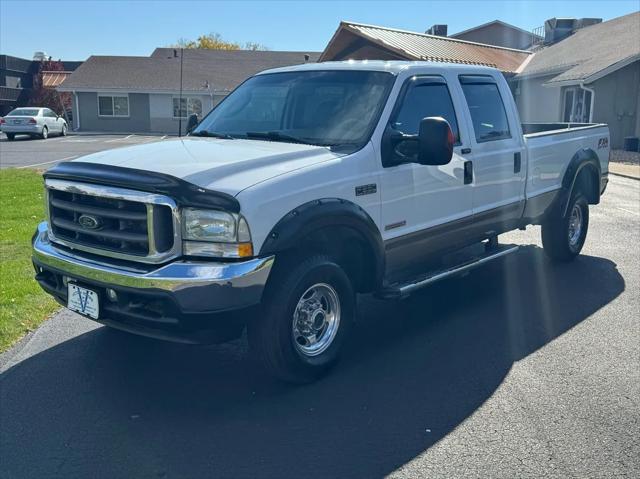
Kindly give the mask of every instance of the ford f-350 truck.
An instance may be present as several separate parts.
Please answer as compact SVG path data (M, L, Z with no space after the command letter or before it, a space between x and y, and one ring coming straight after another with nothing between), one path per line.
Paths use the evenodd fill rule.
M510 88L499 70L483 67L423 62L348 61L305 65L266 71L248 79L213 109L187 137L97 153L53 167L44 174L47 214L33 238L33 259L38 283L63 305L105 325L146 336L192 343L223 341L240 336L246 326L250 347L269 372L286 381L314 381L334 364L355 317L356 293L371 293L383 298L401 298L417 289L516 251L517 247L498 244L498 234L540 223L544 250L552 261L569 261L579 254L587 234L590 205L598 204L608 182L609 130L604 124L521 124Z

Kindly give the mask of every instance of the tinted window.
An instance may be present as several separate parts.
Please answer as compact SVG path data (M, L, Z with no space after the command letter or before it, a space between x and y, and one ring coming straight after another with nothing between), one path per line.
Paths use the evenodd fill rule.
M407 134L418 134L419 126L421 120L426 117L442 117L448 121L453 132L456 143L459 143L459 133L457 120L451 98L446 84L442 83L425 83L410 87L405 96L401 106L395 118L391 123L392 128Z
M472 120L476 141L481 142L511 138L507 117L502 99L497 86L495 83L467 83L463 82L462 86Z
M19 108L10 112L7 116L38 116L39 112L39 110L37 109Z

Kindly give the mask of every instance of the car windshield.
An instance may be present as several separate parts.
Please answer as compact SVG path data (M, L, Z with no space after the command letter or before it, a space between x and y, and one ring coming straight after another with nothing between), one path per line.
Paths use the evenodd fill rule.
M39 110L37 109L20 108L14 110L10 112L7 116L38 116Z
M206 117L194 131L194 135L228 138L252 138L274 141L292 142L357 149L366 143L374 129L395 77L389 72L360 71L299 71L259 75L252 77L234 91Z

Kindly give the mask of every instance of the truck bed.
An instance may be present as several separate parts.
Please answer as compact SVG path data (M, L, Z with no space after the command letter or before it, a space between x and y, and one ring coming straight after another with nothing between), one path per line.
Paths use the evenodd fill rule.
M524 140L528 153L526 197L530 198L559 189L565 172L573 156L582 150L590 150L598 156L602 174L606 174L608 170L609 142L609 131L606 124L590 123L560 123L523 123Z
M582 129L593 128L606 125L595 123L578 123L556 122L552 122L548 123L521 123L523 134L526 136L539 136L551 134L555 134Z

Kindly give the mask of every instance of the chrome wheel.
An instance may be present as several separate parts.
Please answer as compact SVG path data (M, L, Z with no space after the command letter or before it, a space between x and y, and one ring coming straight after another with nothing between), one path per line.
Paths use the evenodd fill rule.
M572 209L571 214L569 219L568 236L569 243L571 247L575 247L579 243L582 231L583 219L582 209L579 204L575 204Z
M335 338L338 331L340 320L340 304L336 290L330 285L323 283L318 283L307 289L298 302L293 315L293 324L292 331L294 343L299 352L307 356L316 356L327 350Z

